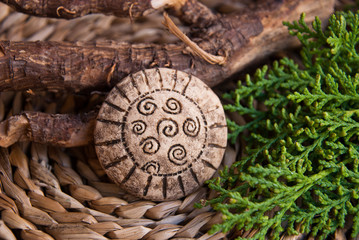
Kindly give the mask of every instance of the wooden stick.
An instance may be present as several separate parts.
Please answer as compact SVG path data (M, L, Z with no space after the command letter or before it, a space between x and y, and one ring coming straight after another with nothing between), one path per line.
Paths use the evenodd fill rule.
M25 112L24 114L12 116L4 121L0 122L0 146L7 147L18 141L32 141L40 143L68 147L72 147L86 145L93 141L93 130L97 113L93 112L85 114L74 115L68 114L50 114L38 112Z
M45 17L72 19L93 13L102 13L108 15L114 15L120 17L130 17L128 16L138 17L142 16L147 12L154 10L151 3L151 0L138 0L134 1L118 0L94 0L90 1L86 0L44 0L40 1L32 0L2 0L0 1L12 7L17 11L32 15L43 17Z
M60 18L71 19L90 14L99 13L107 15L113 15L119 17L128 17L135 18L140 17L161 8L171 8L177 16L185 15L183 19L188 23L201 22L212 20L216 17L207 7L195 0L134 0L130 1L124 0L59 0L44 0L40 1L34 0L0 0L2 2L12 7L17 11L36 16L45 17ZM192 14L182 14L185 12L196 12L196 18L191 17ZM199 16L202 20L198 21Z
M333 11L334 0L285 0L280 3L274 0L272 5L268 6L268 1L254 10L250 8L236 15L222 16L213 22L208 18L202 19L194 13L181 16L192 16L191 21L197 20L198 25L211 23L205 28L193 28L188 37L202 49L209 54L227 57L224 65L213 65L198 56L193 56L184 43L163 45L118 43L113 42L97 43L90 43L78 42L74 43L54 42L18 42L0 41L0 91L13 90L67 90L75 92L80 92L98 90L108 90L124 77L131 73L147 68L158 67L170 67L190 73L198 77L212 87L220 83L233 74L243 69L248 65L265 57L274 52L298 45L298 41L289 35L287 29L282 25L282 21L295 21L304 10L307 14L307 22L312 21L315 15L326 20Z

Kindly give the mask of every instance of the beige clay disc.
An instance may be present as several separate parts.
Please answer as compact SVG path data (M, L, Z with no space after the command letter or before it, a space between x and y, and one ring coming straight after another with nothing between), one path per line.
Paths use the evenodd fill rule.
M224 154L227 140L227 130L224 112L219 98L199 79L183 72L171 69L160 68L141 71L125 78L111 90L99 112L94 134L97 155L103 167L110 178L128 192L141 198L159 201L177 199L192 193L214 174L220 164Z

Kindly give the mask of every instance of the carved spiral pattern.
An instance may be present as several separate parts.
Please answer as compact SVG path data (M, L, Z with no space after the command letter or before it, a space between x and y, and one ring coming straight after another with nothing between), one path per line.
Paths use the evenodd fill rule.
M170 161L175 164L180 166L186 164L187 161L185 160L187 153L186 154L186 149L181 144L177 144L172 146L171 146L168 152L168 157L169 161Z
M155 174L159 172L160 170L160 165L159 163L154 161L150 161L143 165L142 169L146 172L151 174Z
M147 137L140 142L140 146L142 146L142 149L144 153L151 155L156 154L160 147L160 144L158 140L152 137Z
M187 118L183 124L183 131L186 135L191 137L195 137L199 134L200 128L200 122L198 118L196 118L197 121L191 118Z
M163 119L161 120L160 120L157 126L157 133L159 134L162 132L165 136L169 137L173 137L178 134L179 128L178 130L178 125L174 120L170 119Z
M181 104L177 99L173 98L169 98L166 102L166 105L162 108L163 110L164 111L169 114L177 114L181 113L182 109L182 105Z
M132 130L134 134L139 135L143 134L146 130L147 126L145 122L141 120L137 120L137 121L132 122Z
M147 97L140 101L137 105L137 109L140 114L145 115L150 115L154 113L157 108L157 106L154 102L154 99L151 97Z

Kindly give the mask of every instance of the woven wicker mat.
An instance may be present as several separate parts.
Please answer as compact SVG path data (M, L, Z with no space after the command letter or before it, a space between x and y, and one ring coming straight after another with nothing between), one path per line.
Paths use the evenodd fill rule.
M202 199L214 197L215 193L204 187L184 199L166 202L155 202L139 200L123 191L109 180L98 162L93 146L82 148L63 149L26 142L13 144L9 149L0 148L0 239L154 239L158 240L165 239L234 239L235 236L250 237L255 231L230 233L226 235L222 233L208 234L211 225L221 221L221 214L214 212L209 206L196 210L193 205ZM0 2L0 40L21 40L92 41L113 40L118 41L163 43L178 41L161 27L162 15L153 15L133 23L128 19L120 19L115 17L99 15L91 15L69 21L32 17L15 12ZM100 93L89 96L81 96L59 93L6 92L0 94L0 120L25 110L40 111L51 113L72 113L85 112L102 103L105 95ZM239 142L233 148L228 146L222 165L231 166L240 151ZM227 89L234 88L230 82L220 88ZM235 9L232 4L229 8L224 7L221 11L230 11ZM301 236L288 237L284 239L300 239ZM244 121L238 116L234 116L238 122ZM339 231L335 237L341 238ZM207 0L210 4L217 1ZM350 0L340 0L345 3Z
M0 239L147 239L221 239L232 238L222 233L210 235L206 233L212 224L221 221L221 215L210 208L195 209L192 204L213 195L206 187L181 200L165 202L155 202L139 200L123 191L109 180L99 164L92 145L85 148L63 149L26 142L15 144L7 149L0 149L0 209L1 213L0 228ZM31 17L14 11L0 3L0 40L21 40L94 41L109 40L139 42L169 42L177 40L163 29L161 25L162 16L154 15L137 23L132 23L127 19L120 19L108 16L92 15L69 21ZM102 102L105 94L94 94L89 97L63 94L8 92L0 94L0 120L25 110L41 111L51 113L74 113L90 109ZM235 159L236 151L229 147L223 164L230 165Z

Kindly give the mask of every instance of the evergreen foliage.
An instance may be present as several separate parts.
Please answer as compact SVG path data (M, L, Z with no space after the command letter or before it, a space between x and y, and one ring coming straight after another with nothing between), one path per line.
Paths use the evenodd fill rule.
M257 70L253 77L247 76L244 83L239 82L237 89L224 97L233 99L234 104L225 106L226 110L236 112L249 120L245 125L241 126L228 119L228 126L230 130L229 138L234 143L238 137L246 137L246 156L235 163L232 167L224 169L219 178L209 181L209 186L219 192L219 196L208 202L217 210L223 213L224 222L213 226L212 231L228 231L235 227L242 230L258 229L252 239L265 239L266 236L278 240L284 232L289 235L303 233L309 233L319 239L323 239L343 227L350 214L353 218L351 233L352 237L359 235L359 138L359 57L358 53L359 31L359 13L340 12L331 16L328 27L323 32L320 20L315 18L311 28L304 22L304 13L298 22L284 24L288 27L291 34L297 36L303 46L301 53L302 61L300 66L290 59L286 58L274 63L270 71L267 66ZM255 104L262 105L260 111Z

